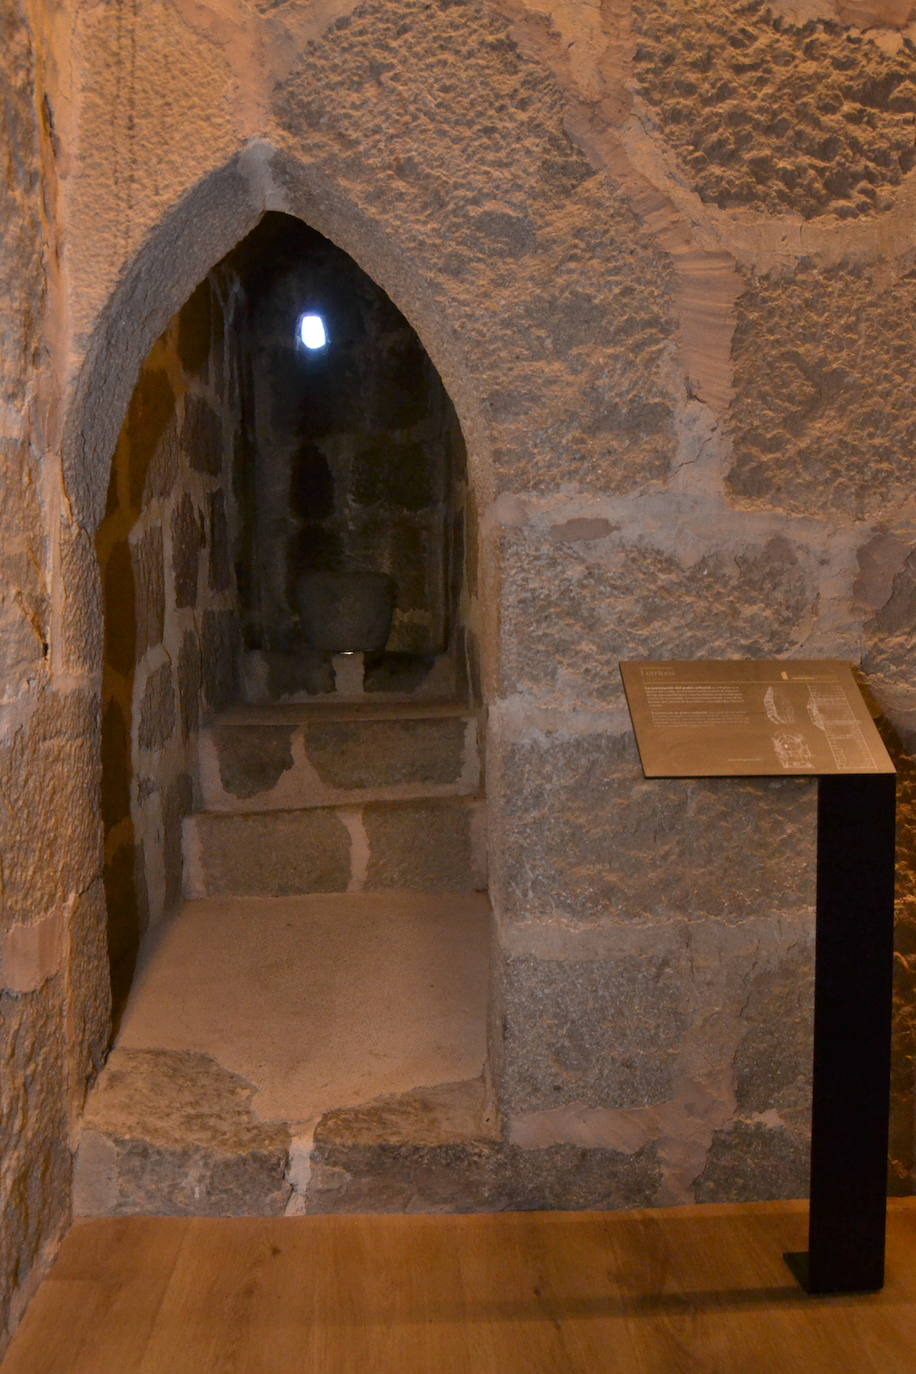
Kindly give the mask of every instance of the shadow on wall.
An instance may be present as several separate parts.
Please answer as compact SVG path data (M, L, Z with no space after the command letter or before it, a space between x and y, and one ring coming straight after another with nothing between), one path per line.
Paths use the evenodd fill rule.
M181 829L195 798L193 763L196 734L204 713L227 704L237 693L239 635L231 552L226 437L237 424L237 390L224 339L239 298L230 275L215 273L197 289L154 346L142 368L114 454L105 515L95 538L103 585L105 629L102 701L102 811L105 834L105 883L115 1025L132 980L140 940L146 927L177 907L182 893Z

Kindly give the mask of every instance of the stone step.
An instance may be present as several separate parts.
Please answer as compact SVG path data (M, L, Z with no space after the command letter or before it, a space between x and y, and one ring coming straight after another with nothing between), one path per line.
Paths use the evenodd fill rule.
M184 890L189 899L215 896L290 896L300 894L413 890L423 892L467 892L487 888L485 802L479 797L454 796L300 809L227 813L210 811L193 814L184 821Z
M203 804L208 811L247 812L262 810L295 810L346 803L475 794L481 785L476 716L463 706L397 706L373 703L350 706L291 706L240 707L221 716L201 735L199 758Z

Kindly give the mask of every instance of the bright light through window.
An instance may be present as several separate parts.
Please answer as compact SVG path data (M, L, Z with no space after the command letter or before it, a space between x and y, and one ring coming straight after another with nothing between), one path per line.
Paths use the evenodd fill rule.
M309 350L317 350L327 346L328 340L323 319L320 315L313 313L305 313L300 317L298 327L298 335L302 344Z

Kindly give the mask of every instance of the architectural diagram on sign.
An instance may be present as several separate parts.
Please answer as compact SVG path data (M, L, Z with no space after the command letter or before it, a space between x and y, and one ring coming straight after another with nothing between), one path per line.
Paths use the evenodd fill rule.
M795 731L784 729L775 733L772 737L772 743L780 764L785 769L795 771L803 769L814 769L815 765L809 746L802 735Z
M765 691L763 701L766 714L770 721L779 725L791 725L795 723L795 709L788 692L785 688L770 685Z
M839 685L825 684L808 687L807 711L811 721L824 735L829 746L837 768L844 771L852 771L875 768L876 762L874 756L855 716L848 698Z

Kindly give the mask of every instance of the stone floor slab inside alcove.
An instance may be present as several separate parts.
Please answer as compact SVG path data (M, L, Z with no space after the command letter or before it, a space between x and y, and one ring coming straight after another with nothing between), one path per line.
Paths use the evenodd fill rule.
M88 1107L77 1169L77 1211L83 1214L137 1213L272 1214L285 1210L333 1210L334 1188L321 1179L320 1198L307 1196L314 1138L324 1120L356 1110L356 1135L367 1144L367 1117L378 1117L372 1143L378 1148L434 1142L440 1147L494 1136L484 1102L485 1019L489 969L489 904L483 893L316 893L290 898L240 898L193 901L152 934L142 953L137 979L114 1050ZM354 1123L348 1120L344 1135L354 1137ZM460 1169L453 1206L460 1202Z

